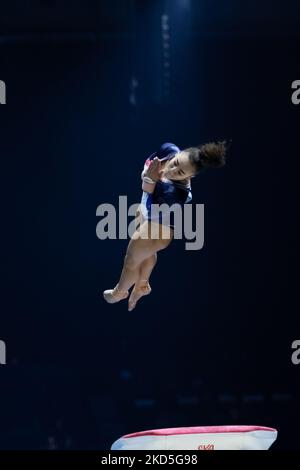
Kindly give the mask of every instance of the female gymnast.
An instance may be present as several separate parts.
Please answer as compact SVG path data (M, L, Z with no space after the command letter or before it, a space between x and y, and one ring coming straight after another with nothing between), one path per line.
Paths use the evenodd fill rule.
M225 164L226 142L219 142L206 144L181 150L174 143L165 143L145 161L143 171L141 175L142 181L142 199L136 214L136 229L128 245L120 278L115 288L103 291L104 299L109 303L115 303L129 296L129 289L133 286L128 302L128 310L132 311L141 297L150 294L151 290L149 279L157 260L157 253L167 247L172 240L174 233L174 226L170 218L165 219L163 214L153 215L151 208L152 204L160 204L164 203L170 206L175 203L183 205L192 201L191 184L191 179L204 169L210 167L220 167Z

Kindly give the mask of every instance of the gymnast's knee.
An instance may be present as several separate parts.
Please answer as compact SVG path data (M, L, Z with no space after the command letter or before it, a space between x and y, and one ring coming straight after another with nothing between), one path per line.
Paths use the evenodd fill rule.
M156 252L160 251L168 247L172 240L172 238L164 238L166 239L157 240L157 247Z
M156 252L151 256L153 264L155 265L157 262L157 252Z

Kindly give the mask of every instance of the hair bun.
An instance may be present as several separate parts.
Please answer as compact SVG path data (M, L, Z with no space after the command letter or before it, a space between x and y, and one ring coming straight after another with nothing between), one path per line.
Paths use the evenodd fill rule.
M227 148L225 140L221 142L212 142L199 146L200 153L199 157L201 164L205 167L212 167L216 168L221 167L225 164L225 157Z

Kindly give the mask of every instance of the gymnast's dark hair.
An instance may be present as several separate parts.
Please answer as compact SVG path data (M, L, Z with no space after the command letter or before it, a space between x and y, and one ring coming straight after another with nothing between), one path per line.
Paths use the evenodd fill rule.
M224 166L226 161L225 159L227 148L227 144L226 140L221 142L212 142L194 147L188 148L184 150L189 152L189 159L196 169L196 174L202 170L206 168L218 168Z

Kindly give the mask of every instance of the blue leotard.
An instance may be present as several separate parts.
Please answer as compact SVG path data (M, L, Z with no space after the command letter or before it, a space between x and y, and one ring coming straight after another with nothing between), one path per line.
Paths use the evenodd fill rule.
M158 222L170 226L174 229L174 215L172 211L166 216L162 213L156 214L151 208L152 204L159 204L157 205L166 204L170 206L176 203L182 206L192 200L191 186L182 183L182 182L164 178L156 182L155 188L153 193L148 193L143 191L141 202L141 212L144 219ZM168 160L174 157L180 150L174 143L164 143L159 149L159 150L151 154L144 163L144 170L142 175L155 157L157 157L162 160Z

